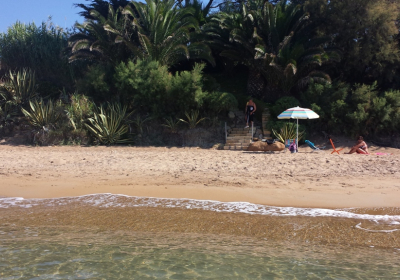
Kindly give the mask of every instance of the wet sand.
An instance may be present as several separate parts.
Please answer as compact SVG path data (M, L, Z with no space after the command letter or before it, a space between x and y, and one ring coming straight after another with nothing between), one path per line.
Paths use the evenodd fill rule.
M82 147L28 147L0 146L0 197L48 198L67 197L98 193L110 193L134 196L215 200L228 202L241 201L274 206L336 208L356 207L355 211L365 213L399 215L400 199L400 154L398 150L370 147L371 153L388 153L392 155L330 155L331 150L314 153L308 148L301 148L299 153L267 153L209 150L192 148ZM400 248L400 230L389 232L379 232L388 229L400 229L399 225L391 226L353 219L336 218L280 217L212 212L212 211L159 208L102 208L71 204L51 207L37 206L27 209L15 207L0 210L1 225L9 227L32 226L83 227L96 228L103 230L111 228L138 231L177 232L243 235L278 240Z
M185 210L179 209L143 207L121 208L104 208L92 207L76 204L53 207L14 208L2 209L0 213L1 227L16 231L27 227L32 228L64 228L69 230L114 231L179 233L222 234L249 237L277 242L292 242L308 244L319 244L378 247L383 248L400 248L400 230L385 232L395 229L400 229L400 225L386 225L364 220L326 217L279 217L258 215L222 213L200 210Z

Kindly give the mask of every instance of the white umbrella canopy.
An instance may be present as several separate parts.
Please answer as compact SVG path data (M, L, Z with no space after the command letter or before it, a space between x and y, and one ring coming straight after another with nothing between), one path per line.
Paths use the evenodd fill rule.
M302 108L298 106L296 107L290 108L281 113L277 118L280 119L297 119L297 129L296 134L297 132L296 143L296 150L298 146L298 119L313 119L320 118L318 117L320 116L310 109L306 108Z

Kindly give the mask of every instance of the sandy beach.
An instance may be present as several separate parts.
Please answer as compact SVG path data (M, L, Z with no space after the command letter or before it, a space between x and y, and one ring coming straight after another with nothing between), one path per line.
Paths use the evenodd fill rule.
M302 147L296 155L286 152L265 153L261 152L229 151L194 148L140 147L82 147L68 146L46 147L12 146L1 145L0 150L0 196L7 197L40 198L50 198L76 196L98 193L123 194L133 196L214 200L226 202L239 201L275 206L334 208L357 207L367 208L374 207L400 207L400 150L390 148L370 147L371 155L331 155L332 148L319 152L312 152L310 148Z

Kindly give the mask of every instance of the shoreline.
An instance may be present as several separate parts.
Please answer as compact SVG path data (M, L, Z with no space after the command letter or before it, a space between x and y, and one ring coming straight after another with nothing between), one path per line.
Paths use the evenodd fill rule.
M183 209L160 207L100 207L83 205L75 202L65 205L47 206L39 205L28 208L13 207L0 210L0 218L2 222L0 230L5 231L23 231L27 228L31 229L35 228L42 229L50 228L62 230L67 229L99 232L109 230L118 231L162 233L211 234L247 237L274 242L293 242L309 246L311 244L357 246L383 248L400 250L400 226L366 220L350 218L330 217L278 216L255 215L240 213L228 213L195 209Z
M339 244L349 246L364 246L400 249L400 222L397 218L400 214L400 152L395 149L377 149L372 151L391 153L391 156L331 155L329 150L317 153L301 147L298 154L226 151L191 148L119 147L20 147L0 145L0 200L14 197L32 198L48 198L53 202L48 205L41 199L36 205L26 208L15 205L8 208L0 208L0 219L6 230L16 230L28 227L71 227L77 229L191 233L245 236L276 241L300 242L306 244ZM334 216L277 216L238 212L222 212L218 205L212 210L191 207L190 203L179 208L170 208L160 205L146 207L140 204L128 204L132 197L148 198L195 199L203 201L221 201L230 206L236 201L257 204L248 208L260 208L269 206L288 207L281 211L303 211L306 207L312 211L349 208L347 212L356 214L348 217ZM97 202L89 205L85 202L79 202L79 196L110 192L131 197L120 198L121 206L112 205L112 198L105 198L103 203L110 203L110 207L104 207ZM361 219L357 214L387 215L379 222L368 219Z

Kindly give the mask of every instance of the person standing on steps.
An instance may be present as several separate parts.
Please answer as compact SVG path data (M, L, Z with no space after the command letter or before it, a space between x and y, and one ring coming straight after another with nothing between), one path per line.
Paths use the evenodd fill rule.
M254 103L252 98L250 98L246 105L245 112L246 123L246 127L244 128L248 128L249 126L249 124L253 124L253 122L254 114L256 110L256 104Z

